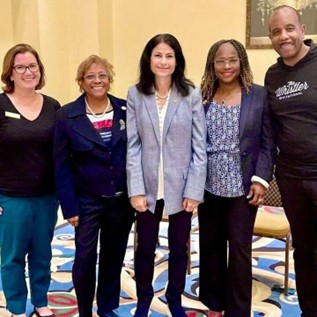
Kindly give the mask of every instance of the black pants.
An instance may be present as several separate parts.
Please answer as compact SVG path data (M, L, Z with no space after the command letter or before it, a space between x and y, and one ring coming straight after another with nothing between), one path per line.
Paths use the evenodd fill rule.
M251 206L245 197L231 198L226 198L213 195L205 190L204 203L200 205L198 209L200 240L200 293L199 298L210 310L217 311L225 310L225 317L249 317L251 310L252 286L252 272L251 257L253 228L256 215L257 207ZM227 243L229 243L229 259L227 259Z
M154 270L154 261L159 229L159 225L161 220L164 206L163 200L157 201L156 209L154 214L149 211L137 213L137 225L138 243L135 260L135 272L137 292L138 301L138 305L149 307L153 297L154 293L152 282ZM166 298L169 305L181 305L181 294L184 292L187 263L187 242L191 227L191 219L192 213L184 211L182 211L169 216L168 239L169 248L168 271L168 284L166 292Z
M317 180L307 180L285 177L277 172L277 181L282 197L282 201L287 217L290 223L294 250L294 261L296 277L296 285L299 302L303 317L317 317Z
M127 196L121 196L114 198L90 197L84 197L82 200L82 208L84 213L80 217L79 225L75 230L75 238L76 250L73 268L73 281L76 293L78 304L79 317L92 317L92 309L95 292L98 236L100 244L98 282L97 291L97 304L98 308L97 312L99 316L118 307L120 296L120 276L129 234L134 218L134 211L130 205Z

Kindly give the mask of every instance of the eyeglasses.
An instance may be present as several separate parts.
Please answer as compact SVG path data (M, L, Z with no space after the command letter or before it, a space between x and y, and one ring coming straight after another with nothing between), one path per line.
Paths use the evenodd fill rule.
M83 77L85 78L85 79L89 81L93 81L97 79L95 78L97 78L102 81L106 80L107 78L108 80L108 75L103 73L104 74L98 74L100 75L91 74Z
M24 74L25 73L27 69L31 72L34 73L38 71L39 71L39 65L36 63L32 63L27 66L21 65L17 65L12 68L16 71L16 73L20 74Z
M234 66L238 64L240 60L237 58L232 58L228 59L223 59L215 60L214 63L216 66L222 67L226 65L227 64L229 64L229 66Z

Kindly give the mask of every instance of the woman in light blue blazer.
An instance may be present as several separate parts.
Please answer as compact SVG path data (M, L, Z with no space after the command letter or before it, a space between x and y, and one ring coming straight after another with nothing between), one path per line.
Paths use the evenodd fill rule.
M245 49L242 44L235 40L221 40L212 45L209 51L201 87L206 112L208 165L204 202L198 209L200 236L200 300L211 310L207 313L207 317L221 317L223 309L226 317L249 317L251 312L252 278L251 255L252 236L257 207L262 201L266 190L272 177L273 166L277 149L273 141L272 129L267 100L267 94L265 88L254 84L250 67ZM227 260L227 241L229 245L229 256Z
M192 212L203 199L204 185L206 174L206 134L204 114L200 92L184 75L185 61L180 44L176 38L169 34L159 34L154 37L146 44L140 60L140 75L138 84L129 89L127 105L127 127L128 141L127 164L128 192L132 206L137 210L137 222L138 244L135 261L135 272L138 301L135 316L140 317L147 316L154 293L152 283L155 251L160 223L163 214L169 216L168 241L170 250L169 257L169 278L166 294L167 303L172 316L182 317L186 315L181 305L181 295L184 289L186 272L187 254L186 244L190 232Z

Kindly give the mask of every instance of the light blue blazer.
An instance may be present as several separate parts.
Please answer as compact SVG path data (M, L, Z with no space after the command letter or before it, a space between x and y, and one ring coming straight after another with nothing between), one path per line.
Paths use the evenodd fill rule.
M162 142L163 160L164 190L165 213L169 215L183 210L183 201L185 197L200 201L203 200L204 187L206 179L207 158L206 151L206 125L200 90L191 88L189 96L183 97L173 85L170 97L163 128ZM158 112L154 92L150 95L141 94L134 85L129 90L127 104L127 134L128 138L127 161L127 180L129 197L139 195L145 195L148 203L148 209L154 213L157 198L158 186L158 171L160 156L160 137Z

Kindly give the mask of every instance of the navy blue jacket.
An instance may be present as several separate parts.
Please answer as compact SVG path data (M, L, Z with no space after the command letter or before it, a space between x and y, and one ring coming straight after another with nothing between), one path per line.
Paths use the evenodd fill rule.
M240 117L239 137L240 139L241 166L242 170L244 188L247 195L251 185L251 179L253 175L260 177L269 183L271 180L277 152L273 136L273 130L271 116L269 111L267 93L266 89L254 83L248 95L243 89Z
M57 114L54 145L55 175L58 196L64 216L67 219L81 214L80 203L80 196L84 197L85 195L96 196L114 196L116 192L127 192L126 183L126 146L127 138L125 125L126 119L126 101L110 95L108 95L114 110L111 145L107 145L103 140L86 115L85 98L85 93L76 100L62 107Z

